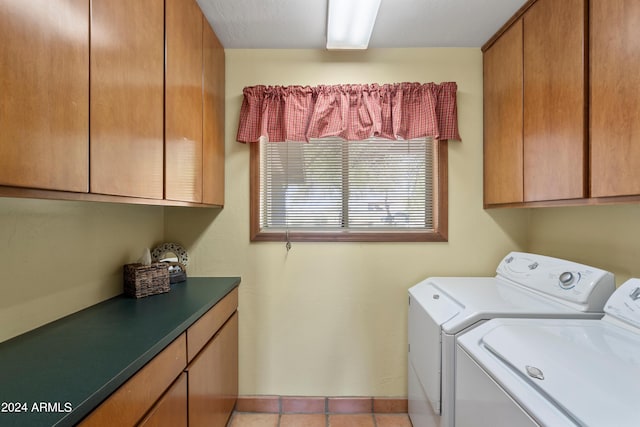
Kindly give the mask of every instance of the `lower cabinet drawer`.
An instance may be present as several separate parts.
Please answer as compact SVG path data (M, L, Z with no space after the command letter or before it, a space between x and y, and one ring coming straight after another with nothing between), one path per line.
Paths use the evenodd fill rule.
M227 320L236 311L238 304L238 289L236 288L227 295L192 325L187 330L187 358L189 364L206 344Z

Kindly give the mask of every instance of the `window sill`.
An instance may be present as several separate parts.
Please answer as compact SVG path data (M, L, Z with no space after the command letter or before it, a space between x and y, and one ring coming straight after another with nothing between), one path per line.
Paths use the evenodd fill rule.
M345 231L337 232L333 230L329 231L290 231L288 237L290 241L295 242L448 242L448 237L446 234L433 231L372 231L367 232L363 231ZM287 234L283 231L260 231L251 235L251 241L276 241L283 242L287 241Z

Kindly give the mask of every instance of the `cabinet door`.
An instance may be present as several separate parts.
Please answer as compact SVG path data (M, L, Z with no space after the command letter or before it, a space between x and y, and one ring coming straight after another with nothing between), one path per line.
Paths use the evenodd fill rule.
M640 194L640 144L638 140L640 133L640 73L640 55L638 51L638 42L640 38L640 2L633 0L591 0L591 41L590 45L591 59L590 81L591 89L590 112L591 137L590 148L591 196L596 197Z
M516 21L484 54L483 61L484 77L484 205L523 202L523 151L522 122L523 96L522 81L523 77L522 52L522 21Z
M225 426L237 401L238 385L238 316L236 312L188 367L189 399L189 423L190 427L207 426Z
M92 0L91 73L91 113L90 128L91 144L90 155L91 175L90 188L92 193L97 193L158 199L163 198L163 149L164 67L164 0Z
M586 69L585 54L586 0L539 0L524 14L524 201L535 201L566 199L586 197L586 112L585 95L586 91L585 80Z
M225 123L225 56L223 48L207 21L203 18L203 82L204 86L203 129L203 203L223 206L224 202L224 167L225 141L224 137Z
M166 0L166 65L165 170L165 199L192 202L202 202L202 121L203 113L202 72L203 68L202 47L203 40L202 31L202 13L195 0Z
M0 6L0 185L83 192L88 192L88 173L89 79L89 0L3 0Z
M187 427L187 375L183 372L162 397L154 406L142 422L138 424L138 427Z

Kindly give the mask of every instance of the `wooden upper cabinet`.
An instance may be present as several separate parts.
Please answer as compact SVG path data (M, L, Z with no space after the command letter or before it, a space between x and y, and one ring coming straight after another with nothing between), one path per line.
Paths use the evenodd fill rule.
M590 103L590 145L591 197L632 195L640 194L640 99L640 53L638 44L640 40L640 2L633 0L591 0L590 23L591 36L590 51L591 62L590 75L591 96Z
M89 60L89 0L83 0L3 0L0 6L0 185L81 192L88 192Z
M206 19L203 17L203 144L203 203L223 206L224 202L224 185L225 125L225 54L222 46Z
M166 87L165 110L165 199L202 203L203 129L202 123L203 113L203 15L195 0L166 0Z
M585 79L586 73L585 43L586 14L587 7L586 0L539 0L524 14L524 201L537 201L582 198L587 196L587 159Z
M523 202L523 115L523 90L522 37L522 21L516 21L483 55L484 81L484 205Z
M90 192L95 193L158 199L163 199L163 149L164 67L164 0L92 0L91 75L90 165L91 169Z

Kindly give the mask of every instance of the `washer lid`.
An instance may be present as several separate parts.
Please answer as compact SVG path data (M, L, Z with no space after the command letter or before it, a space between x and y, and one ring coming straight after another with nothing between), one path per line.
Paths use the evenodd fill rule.
M556 320L515 320L506 321L494 320L494 327L481 338L480 345L502 362L502 369L514 372L521 378L520 384L535 390L581 425L637 425L637 399L640 394L640 335L602 321L591 320L568 320L563 322ZM505 387L516 400L530 392L511 383ZM529 408L535 418L536 408ZM523 406L528 407L527 403L523 401Z

